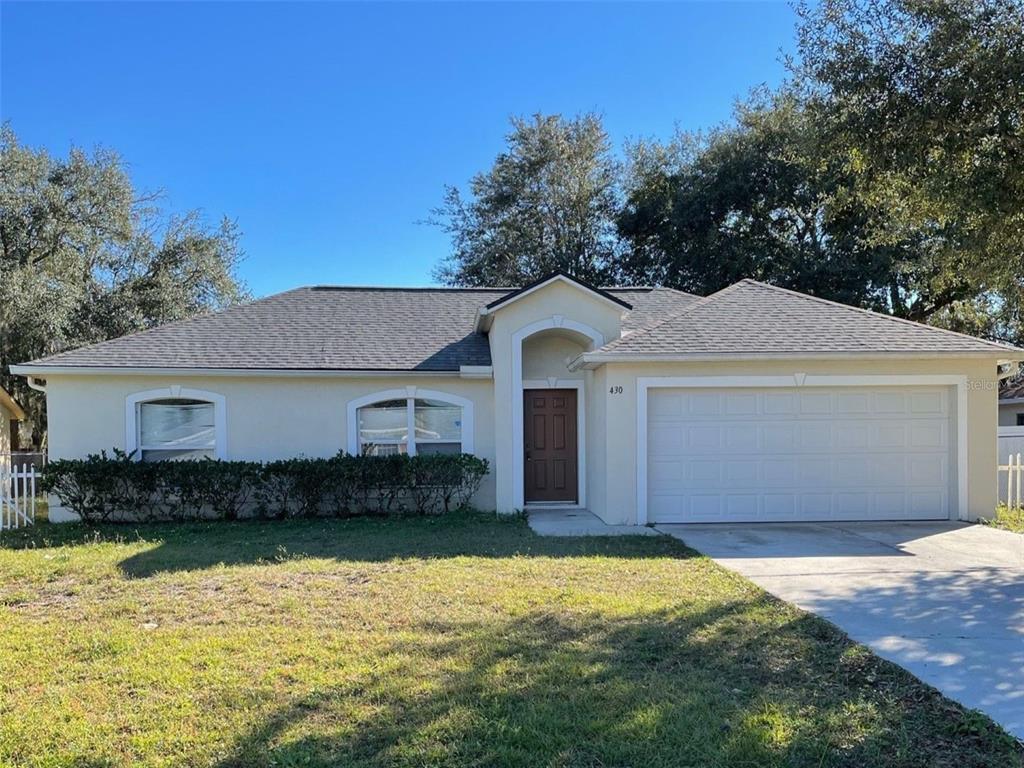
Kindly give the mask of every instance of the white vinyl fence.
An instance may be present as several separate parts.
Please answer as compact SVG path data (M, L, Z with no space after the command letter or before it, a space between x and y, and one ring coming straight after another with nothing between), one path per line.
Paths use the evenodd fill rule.
M38 477L35 467L25 463L18 465L0 461L0 530L18 528L33 524L35 520Z
M1024 427L999 427L997 439L998 451L998 492L1000 502L1013 506L1020 506L1024 500L1024 490L1021 485L1024 479L1021 475L1020 459L1024 454Z

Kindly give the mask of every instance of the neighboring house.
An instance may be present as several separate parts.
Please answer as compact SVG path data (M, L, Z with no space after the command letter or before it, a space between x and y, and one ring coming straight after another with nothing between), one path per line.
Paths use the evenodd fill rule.
M585 507L610 523L946 519L990 515L996 503L996 391L998 380L1024 350L864 311L751 281L742 281L704 299L664 288L594 288L560 273L519 289L300 288L211 315L44 358L12 369L46 387L51 458L78 457L116 446L146 460L203 456L256 460L353 452L471 452L490 459L492 470L475 503L504 512L544 505Z
M999 402L999 427L1024 427L1024 379L1015 379L1009 382L1004 383L1000 391Z
M25 413L19 405L7 391L0 387L0 465L10 466L10 455L15 445L17 434L17 423L25 419Z

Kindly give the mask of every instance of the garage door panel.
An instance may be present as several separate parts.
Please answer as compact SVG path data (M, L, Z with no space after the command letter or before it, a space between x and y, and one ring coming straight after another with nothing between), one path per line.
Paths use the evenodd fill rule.
M845 421L834 425L832 448L845 451L854 450L865 450L869 448L870 442L870 425L862 422Z
M898 492L880 493L875 494L875 508L879 515L883 518L887 516L899 516L903 514L906 504L906 493Z
M916 486L925 485L942 485L946 483L948 465L942 456L913 456L906 461L909 466L909 482Z
M914 422L909 429L909 445L911 449L926 448L938 450L944 450L948 445L948 438L945 424L934 422Z
M815 422L811 423L802 423L798 424L799 434L799 444L805 451L816 452L830 447L833 439L833 425L827 422Z
M685 443L690 449L699 450L717 450L723 448L722 431L721 427L714 425L709 425L705 426L696 426L682 427L687 437Z
M911 395L911 412L917 415L942 415L947 411L946 393L942 392L918 392Z
M920 491L909 493L909 504L912 515L922 519L929 519L928 516L936 506L945 506L948 502L947 495L940 491Z
M797 517L798 503L799 500L797 495L792 493L768 493L764 494L763 509L764 516L779 519L793 519Z
M907 411L906 394L896 391L874 392L873 399L873 405L872 409L875 414L882 415L904 415Z
M663 397L656 398L652 398L649 404L649 411L652 417L680 417L684 414L683 410L684 404L684 393L677 393L665 392Z
M792 422L775 423L763 426L758 429L760 447L769 451L790 451L797 447L796 425Z
M683 448L685 441L685 431L677 425L662 425L658 426L652 426L649 438L653 444L658 445L663 452L679 453L679 449Z
M805 392L800 394L800 415L834 415L834 404L832 396L827 393L817 393Z
M767 415L792 415L798 412L797 404L798 400L794 393L784 392L779 393L768 393L764 395L764 413Z
M907 462L906 458L902 456L893 456L883 455L881 456L872 456L869 460L869 469L866 477L868 484L878 487L892 487L901 488L905 487L908 481Z
M689 505L689 512L695 518L702 519L715 518L722 516L722 508L723 496L717 493L713 494L701 494L697 493L688 499ZM680 505L685 509L686 505Z
M733 393L725 396L725 413L730 416L756 416L759 412L759 405L760 395L752 393Z
M686 412L690 417L717 416L721 413L721 398L715 393L698 394L688 397L688 407Z
M905 425L899 424L881 424L876 426L876 430L875 439L877 447L881 449L905 449L908 445L908 431Z
M838 416L862 415L870 413L871 407L871 399L869 394L856 392L844 392L834 395L835 409L834 414Z
M714 522L718 521L944 519L950 516L954 432L951 411L953 401L945 387L919 388L803 388L760 390L649 390L648 418L648 519L657 522Z
M749 426L730 424L722 427L722 433L723 447L730 452L739 452L749 447L751 438L751 430Z
M796 481L796 473L797 462L795 458L782 457L763 460L762 464L763 472L763 484L767 487L792 487Z

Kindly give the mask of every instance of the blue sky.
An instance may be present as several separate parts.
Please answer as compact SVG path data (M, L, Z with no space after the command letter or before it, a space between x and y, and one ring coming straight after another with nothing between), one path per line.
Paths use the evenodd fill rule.
M728 119L735 99L757 84L775 84L784 76L779 53L793 48L794 13L785 3L567 4L132 3L3 3L0 9L0 112L24 142L62 155L71 146L104 145L123 154L139 189L164 189L169 210L201 209L212 222L224 214L238 220L247 257L241 275L256 296L310 283L425 285L450 246L444 233L419 223L441 199L445 183L464 186L473 173L488 167L502 147L510 115L598 110L616 145L628 138L670 136L675 125L688 129L709 127Z

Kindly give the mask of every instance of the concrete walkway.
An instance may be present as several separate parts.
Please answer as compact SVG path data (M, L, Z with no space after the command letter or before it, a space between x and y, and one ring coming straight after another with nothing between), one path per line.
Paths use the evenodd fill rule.
M561 537L594 536L648 535L660 535L655 529L646 527L618 525L608 525L591 512L585 510L548 508L539 510L530 510L528 514L529 525L538 535Z
M751 580L769 592L833 622L852 637L968 707L982 710L1019 738L1024 738L1024 536L986 527L947 523L845 523L841 524L663 525L657 527Z

